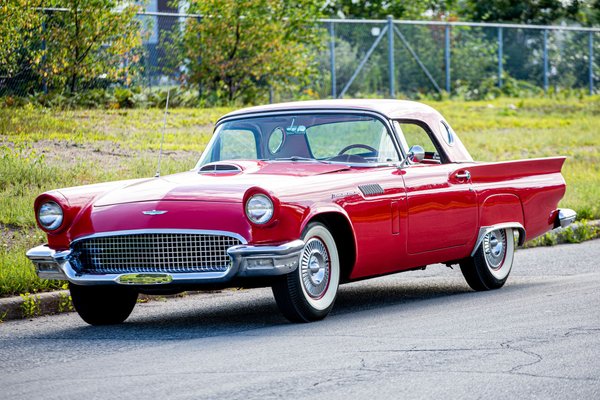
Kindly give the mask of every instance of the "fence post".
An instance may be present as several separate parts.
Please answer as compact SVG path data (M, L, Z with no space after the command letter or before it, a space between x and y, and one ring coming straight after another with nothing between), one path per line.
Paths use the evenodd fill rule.
M203 83L199 81L198 94L198 98L200 101L203 97ZM200 26L198 30L198 35L199 45L202 46L202 39ZM198 58L198 66L200 66L202 61L202 57L201 55L202 53L200 51ZM198 25L200 25L202 21L202 18L198 15L197 20ZM157 20L158 22L158 17Z
M329 24L330 42L330 58L331 80L331 91L333 99L337 98L336 76L335 67L335 37L334 22L330 20Z
M395 69L394 62L394 41L393 22L393 18L391 15L387 17L388 29L388 55L389 73L390 97L395 99L395 93L394 70Z
M594 32L590 31L589 34L588 42L589 50L589 94L593 96L594 90L594 76L593 69L594 59L593 42L593 38Z
M45 95L48 93L48 89L46 73L47 73L46 66L46 51L47 47L46 40L46 33L47 29L46 22L47 14L45 10L43 10L42 21L42 39L41 43L42 57L41 61L42 65L42 89Z
M548 89L548 31L546 28L543 32L543 83L544 91L547 95Z
M450 48L450 26L448 23L445 27L445 49L444 53L445 59L445 64L446 86L446 92L449 94L451 91L451 72L450 65L451 61Z
M503 28L499 26L498 31L498 87L502 89L503 81L502 83L503 63Z

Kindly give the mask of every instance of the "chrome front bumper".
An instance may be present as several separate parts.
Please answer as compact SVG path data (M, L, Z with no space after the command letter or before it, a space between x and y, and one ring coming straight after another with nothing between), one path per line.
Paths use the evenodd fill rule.
M225 272L171 273L154 272L111 274L83 274L76 271L71 264L70 260L71 250L57 252L45 245L38 246L29 250L26 255L35 265L37 275L44 279L67 280L73 283L81 285L112 284L136 285L179 284L222 283L229 281L236 277L266 277L286 274L295 271L298 267L300 254L305 244L302 240L295 240L278 246L262 246L240 245L230 247L227 252L231 259L231 266Z

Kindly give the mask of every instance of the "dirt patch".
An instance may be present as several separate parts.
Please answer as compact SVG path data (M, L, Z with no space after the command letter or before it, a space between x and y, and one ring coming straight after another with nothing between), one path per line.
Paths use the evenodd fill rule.
M43 156L44 162L49 165L56 165L67 168L74 166L83 162L101 165L103 169L117 168L125 162L129 161L134 158L158 159L158 150L132 150L124 147L117 143L110 141L95 141L88 143L80 143L69 141L45 140L39 140L28 144L26 149L22 150L26 155L33 154L36 156ZM199 152L178 150L180 151L163 151L163 157L182 161L187 160L194 159L199 156ZM0 143L10 149L15 150L16 145L5 138L0 138Z
M0 246L2 247L0 250L10 250L21 245L26 241L29 242L42 235L41 231L36 228L30 228L18 227L4 224L0 223Z

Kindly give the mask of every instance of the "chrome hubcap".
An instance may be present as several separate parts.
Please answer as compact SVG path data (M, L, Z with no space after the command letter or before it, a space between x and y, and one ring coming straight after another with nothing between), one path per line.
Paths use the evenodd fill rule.
M496 270L502 267L506 251L507 238L504 230L496 230L485 235L483 242L483 247L486 261L489 267Z
M308 294L311 298L318 299L322 297L326 291L328 287L330 272L330 263L327 250L323 242L317 238L311 238L306 244L301 258L300 267L303 286Z

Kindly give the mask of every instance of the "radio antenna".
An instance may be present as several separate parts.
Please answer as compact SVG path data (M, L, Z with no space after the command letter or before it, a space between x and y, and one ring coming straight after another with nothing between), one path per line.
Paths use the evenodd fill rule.
M170 89L168 89L165 108L162 135L160 146L158 161L157 170L155 176L156 178L160 177L161 161L162 156L163 146L165 135L167 120L168 109L169 103L170 93Z

